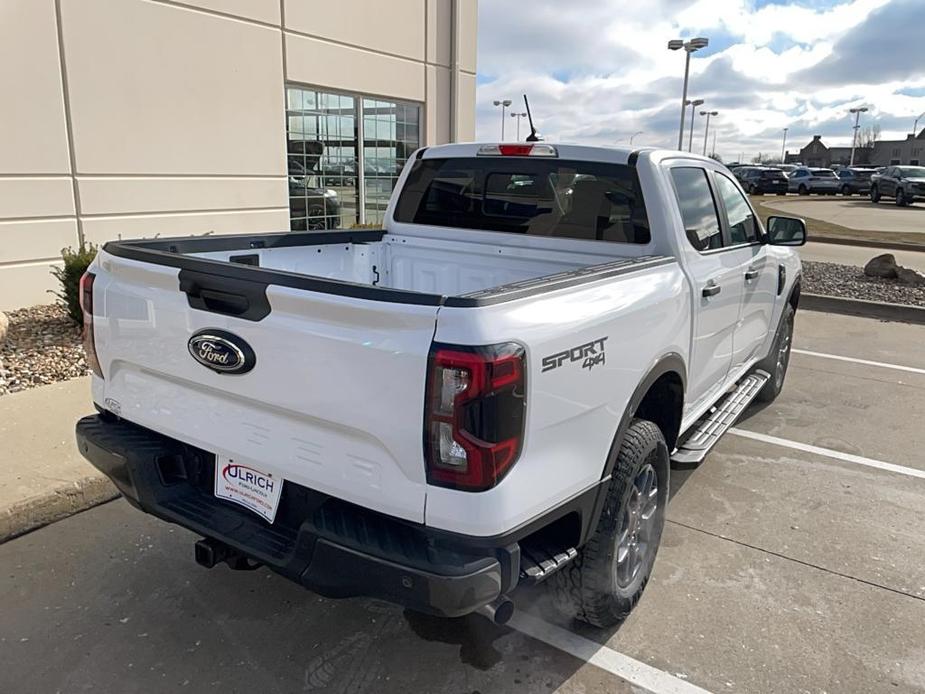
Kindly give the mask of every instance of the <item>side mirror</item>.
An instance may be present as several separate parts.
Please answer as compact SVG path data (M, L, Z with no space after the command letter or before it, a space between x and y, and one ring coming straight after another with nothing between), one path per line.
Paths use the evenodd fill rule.
M807 231L805 221L798 218L774 216L770 216L767 220L768 242L771 245L790 246L801 246L805 244L807 239Z

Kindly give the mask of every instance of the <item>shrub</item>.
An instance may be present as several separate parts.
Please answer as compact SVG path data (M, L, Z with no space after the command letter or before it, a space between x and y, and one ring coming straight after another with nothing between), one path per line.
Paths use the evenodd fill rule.
M83 320L82 311L80 307L79 285L80 279L97 254L98 247L90 243L83 243L75 250L70 247L62 249L63 267L54 266L50 271L60 284L59 291L49 291L58 297L58 303L65 307L70 318L77 324L81 324Z

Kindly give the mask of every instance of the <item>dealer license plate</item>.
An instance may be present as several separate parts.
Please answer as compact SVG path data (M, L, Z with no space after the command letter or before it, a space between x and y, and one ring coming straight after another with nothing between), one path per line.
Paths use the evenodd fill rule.
M264 472L246 464L237 462L231 458L216 454L214 493L216 497L236 503L259 515L272 524L278 507L284 480L270 473Z

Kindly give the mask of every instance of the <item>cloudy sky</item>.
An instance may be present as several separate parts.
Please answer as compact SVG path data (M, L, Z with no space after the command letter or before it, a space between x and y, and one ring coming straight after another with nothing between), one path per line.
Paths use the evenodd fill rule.
M850 145L853 121L847 110L865 104L871 110L862 116L862 125L880 124L883 139L904 138L925 106L925 0L527 0L480 0L477 106L477 139L496 140L500 137L500 113L491 101L510 97L519 106L526 91L540 132L549 140L603 144L625 143L638 130L634 144L676 147L685 52L666 49L669 39L708 36L710 46L692 55L689 97L705 99L704 108L721 112L710 124L717 129L717 152L727 161L762 153L780 155L782 128L789 127L788 150L798 149L818 133L830 145ZM694 151L702 149L704 121L698 114L694 130ZM507 117L506 138L514 139L514 119Z

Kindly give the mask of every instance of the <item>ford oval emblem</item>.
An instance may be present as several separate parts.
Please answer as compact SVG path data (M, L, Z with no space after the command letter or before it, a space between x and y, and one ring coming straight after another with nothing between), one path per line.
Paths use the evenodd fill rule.
M224 330L216 329L205 329L197 332L188 340L188 349L192 357L199 363L216 372L226 374L243 374L254 368L256 359L253 349L241 338Z

